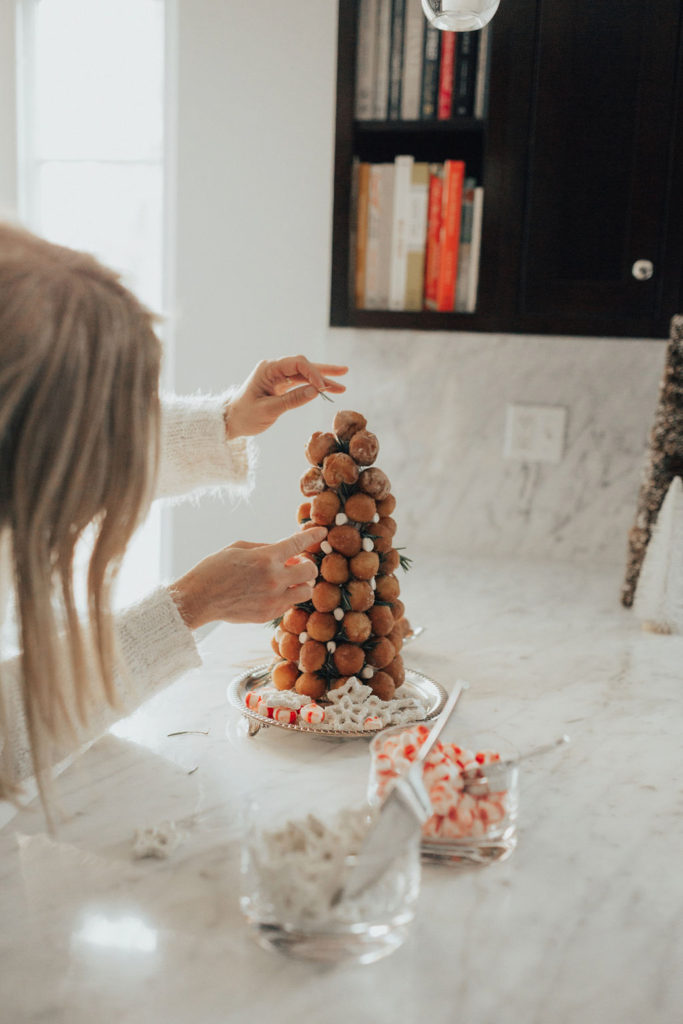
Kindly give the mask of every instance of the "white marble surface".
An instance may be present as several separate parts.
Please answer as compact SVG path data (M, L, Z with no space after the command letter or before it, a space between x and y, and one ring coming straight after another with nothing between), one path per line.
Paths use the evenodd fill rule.
M400 525L404 544L427 543L458 553L525 555L535 558L625 561L627 533L634 520L637 495L662 374L666 341L450 333L330 330L327 357L350 363L346 405L363 411L381 442L378 464L389 474L400 502ZM566 451L559 464L506 460L502 454L507 403L561 406L567 409ZM328 411L319 409L321 428L329 430Z
M267 657L268 632L261 627L221 627L205 640L205 668L184 678L91 748L61 776L57 787L65 819L56 838L49 838L35 806L18 814L0 833L0 1020L9 1024L157 1024L248 1022L432 1021L449 1024L679 1024L683 1002L683 933L681 717L683 639L645 634L618 604L619 572L602 568L459 559L438 562L419 557L402 590L412 619L429 629L406 653L406 661L450 686L459 675L473 684L458 714L471 726L497 729L524 747L568 731L573 743L523 771L519 846L508 862L472 871L426 867L417 919L408 942L388 959L367 967L320 968L262 951L249 938L238 911L237 806L244 791L290 782L300 788L302 809L314 780L343 778L350 792L362 793L367 767L366 742L329 743L270 729L246 740L225 700L226 683L246 662ZM166 819L180 821L188 837L169 861L131 861L133 830Z

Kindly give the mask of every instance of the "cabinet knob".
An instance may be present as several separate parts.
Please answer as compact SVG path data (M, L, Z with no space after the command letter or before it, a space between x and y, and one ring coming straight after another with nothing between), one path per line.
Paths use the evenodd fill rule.
M653 276L654 270L653 264L650 260L644 259L639 259L634 262L632 266L632 274L635 279L641 281L649 280Z

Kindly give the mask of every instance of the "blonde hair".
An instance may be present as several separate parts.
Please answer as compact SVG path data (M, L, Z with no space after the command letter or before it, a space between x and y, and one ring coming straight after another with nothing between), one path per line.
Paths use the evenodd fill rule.
M116 705L114 678L115 651L110 606L111 584L130 537L148 507L158 451L160 345L154 331L153 318L112 272L89 256L47 242L17 228L0 224L0 532L9 536L23 662L22 701L36 778L45 807L51 747L75 732L76 723L87 725L88 708L101 699ZM77 614L74 587L74 554L78 541L91 523L95 537L87 573L87 619L82 628ZM17 797L17 779L0 775L0 796ZM0 705L0 726L6 730L7 719Z

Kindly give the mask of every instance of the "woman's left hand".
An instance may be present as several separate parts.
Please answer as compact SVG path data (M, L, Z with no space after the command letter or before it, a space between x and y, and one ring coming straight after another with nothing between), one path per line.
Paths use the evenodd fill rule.
M228 439L244 436L251 436L264 432L285 412L302 406L326 391L337 395L346 391L345 386L328 378L345 375L348 368L344 366L312 363L302 355L271 361L262 361L255 368L225 409L226 432Z

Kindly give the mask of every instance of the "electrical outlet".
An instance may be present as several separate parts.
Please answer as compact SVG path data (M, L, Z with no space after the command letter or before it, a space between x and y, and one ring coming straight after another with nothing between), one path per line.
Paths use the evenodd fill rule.
M558 406L507 404L503 456L508 459L537 462L560 463L564 452L567 412L566 407Z

